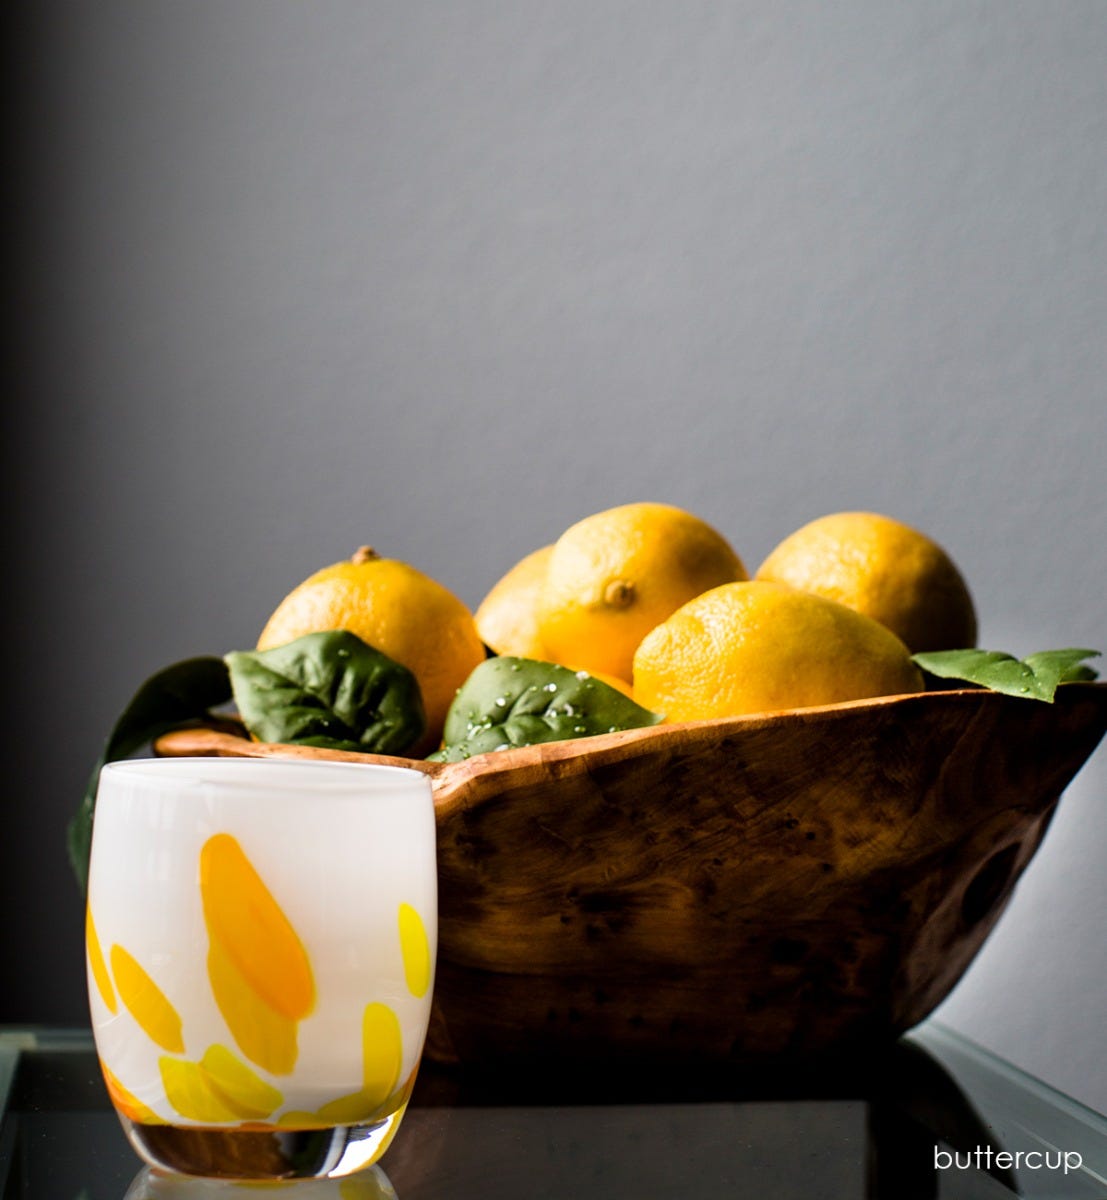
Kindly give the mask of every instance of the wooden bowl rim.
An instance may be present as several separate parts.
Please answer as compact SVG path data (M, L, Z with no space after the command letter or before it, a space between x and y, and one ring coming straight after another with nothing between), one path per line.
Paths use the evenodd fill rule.
M568 770L575 760L617 760L634 754L643 743L685 745L691 734L697 743L717 734L719 739L768 729L827 723L860 711L921 708L936 703L960 704L978 710L983 706L1040 703L980 688L968 687L869 698L823 705L653 726L479 754L457 762L447 763L366 753L253 741L241 734L205 727L174 731L154 740L155 753L171 755L282 757L380 764L418 770L432 776L440 815L449 798L481 776L540 768L549 771ZM1066 684L1065 692L1074 698L1092 692L1107 696L1107 682Z

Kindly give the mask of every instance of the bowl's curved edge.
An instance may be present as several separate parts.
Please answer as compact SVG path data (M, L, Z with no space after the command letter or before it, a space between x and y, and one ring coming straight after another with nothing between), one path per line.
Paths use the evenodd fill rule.
M181 757L226 757L287 758L305 761L335 761L365 764L375 764L419 770L433 777L442 771L443 764L402 757L288 744L255 741L245 734L206 726L196 726L171 731L156 738L153 743L155 753L162 756Z
M1065 685L1052 706L977 688L948 689L716 719L667 724L487 753L457 762L436 765L435 795L439 820L448 819L456 807L469 807L488 791L474 786L487 776L525 774L538 770L558 774L583 766L624 761L645 752L655 753L712 746L721 739L753 737L765 731L832 730L836 724L860 722L876 712L910 721L934 712L961 714L967 723L981 713L995 710L1047 721L1067 718L1088 727L1090 741L1083 758L1088 758L1107 731L1107 682Z
M1068 719L1086 727L1088 736L1079 767L1107 732L1107 682L1070 684L1059 690L1053 706L976 688L949 689L701 721L667 724L487 753L454 763L258 741L226 729L201 726L171 731L158 737L152 745L158 755L280 757L383 764L420 770L432 777L438 822L448 821L460 809L470 809L515 776L573 774L586 767L626 761L645 752L662 756L674 750L706 748L729 738L745 739L766 731L781 732L817 729L829 732L836 724L853 722L869 714L895 715L909 722L932 712L957 713L967 722L988 710L1007 711L1017 718Z

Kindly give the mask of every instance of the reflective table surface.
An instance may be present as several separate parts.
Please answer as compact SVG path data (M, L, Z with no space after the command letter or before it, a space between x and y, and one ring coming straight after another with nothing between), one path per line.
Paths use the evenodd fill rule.
M456 1075L425 1065L409 1113L379 1169L339 1182L277 1185L276 1194L302 1200L568 1200L753 1197L763 1200L884 1200L1041 1198L1107 1200L1107 1121L933 1021L897 1042L876 1064L799 1079L700 1083L695 1080L564 1081L561 1086ZM0 1029L0 1200L199 1200L260 1194L257 1188L149 1177L129 1146L108 1101L88 1030L14 1029Z

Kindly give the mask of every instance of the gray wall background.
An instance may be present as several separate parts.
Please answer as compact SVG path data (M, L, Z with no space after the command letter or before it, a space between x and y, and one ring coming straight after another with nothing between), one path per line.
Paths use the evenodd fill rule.
M1061 645L1106 646L1104 449L1107 444L1107 8L1097 2L961 0L923 4L531 2L216 3L211 0L42 0L13 14L15 127L17 424L8 439L11 791L5 801L2 1020L83 1020L80 906L63 858L63 828L108 725L142 678L178 657L251 645L276 600L305 575L367 541L432 573L474 606L507 565L592 510L642 497L680 503L721 527L753 569L779 538L815 515L848 507L881 509L930 531L961 563L979 604L983 645L1020 652ZM943 1012L950 1022L1072 1094L1107 1110L1104 914L1107 909L1107 751L1100 750L1070 789L1048 838L996 933Z

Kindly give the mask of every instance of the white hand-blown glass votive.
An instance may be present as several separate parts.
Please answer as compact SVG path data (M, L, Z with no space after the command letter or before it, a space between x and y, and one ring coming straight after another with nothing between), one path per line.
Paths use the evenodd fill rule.
M161 1169L220 1178L271 1179L337 1177L379 1159L395 1132L411 1093L429 1019L437 934L435 823L429 779L417 770L301 760L205 759L146 760L109 764L101 772L93 834L87 916L87 959L93 1032L109 1092L131 1142L145 1160Z

